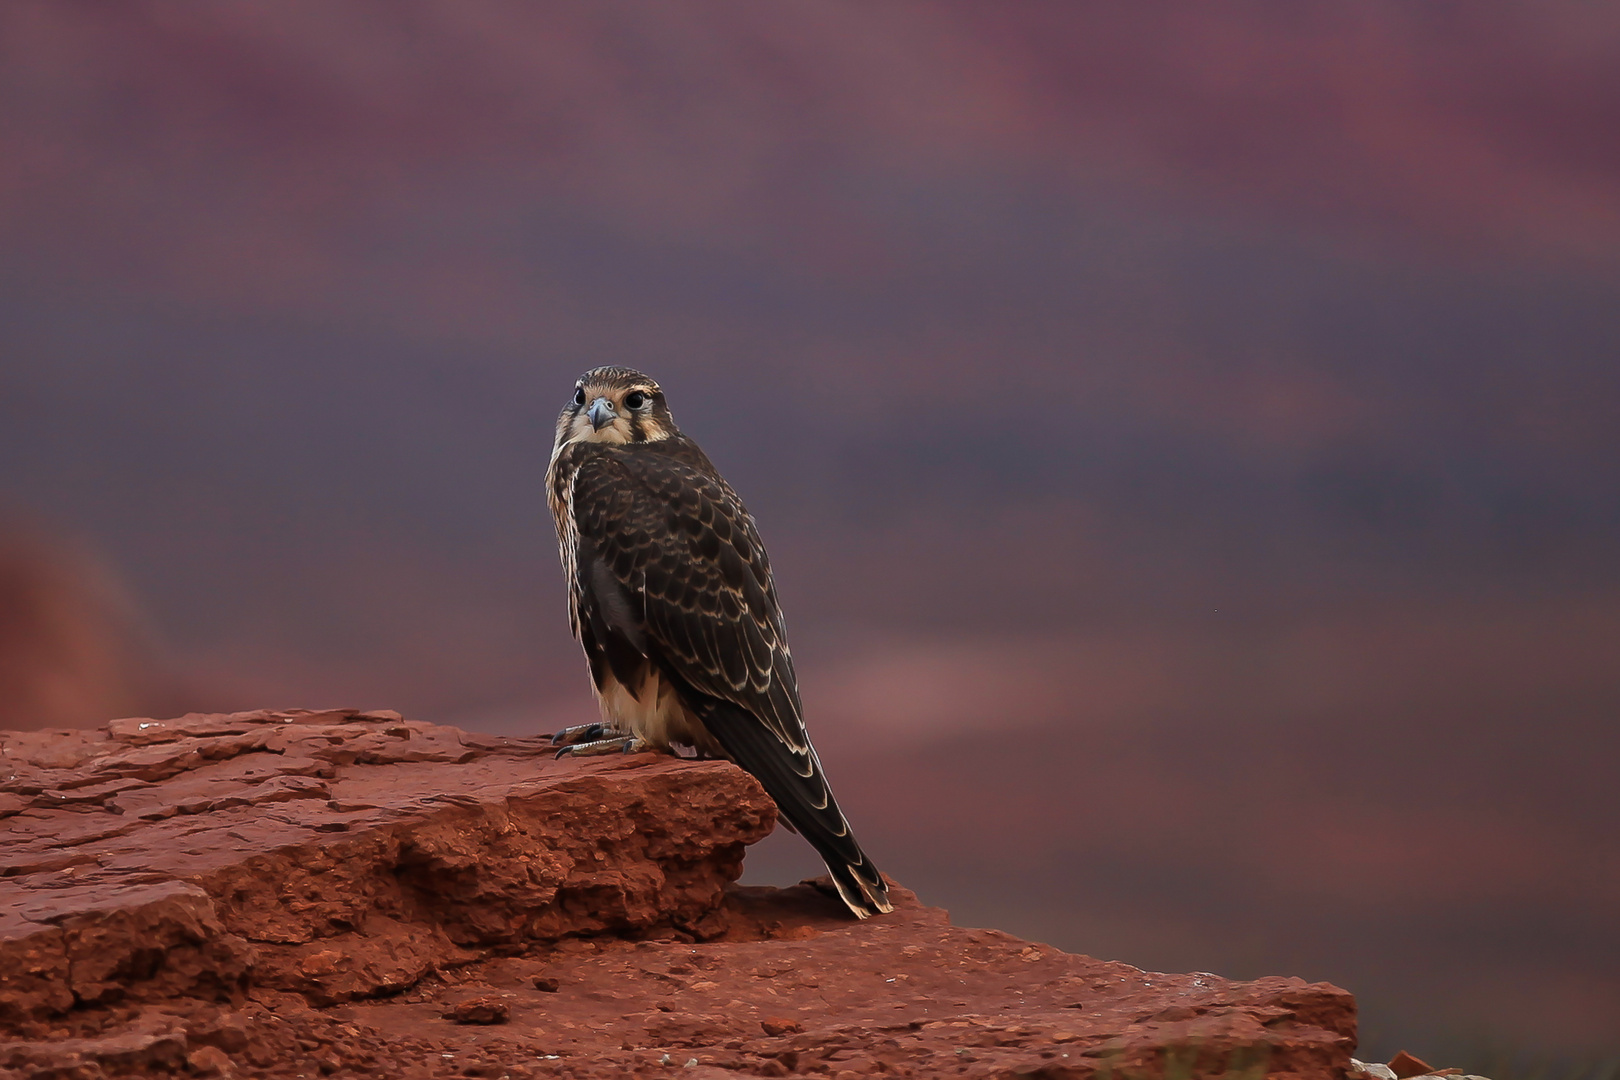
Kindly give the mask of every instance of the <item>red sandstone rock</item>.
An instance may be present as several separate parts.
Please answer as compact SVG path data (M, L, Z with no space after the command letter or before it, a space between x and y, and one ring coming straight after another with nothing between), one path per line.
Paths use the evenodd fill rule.
M1399 1080L1409 1080L1409 1078L1431 1074L1435 1071L1429 1064L1403 1050L1399 1052L1388 1062L1388 1066Z
M800 1033L803 1029L802 1024L796 1020L783 1017L767 1017L761 1021L761 1027L767 1036L777 1036Z
M227 1076L235 1071L230 1057L216 1046L202 1046L188 1053L186 1060L187 1066L192 1073L202 1076Z
M459 1024L489 1025L506 1023L509 1018L510 1009L508 1004L498 996L488 994L456 1002L443 1012L442 1017Z
M1354 1003L1343 990L1289 978L1235 984L1210 975L1161 975L1069 954L994 931L960 929L896 885L897 912L859 923L820 888L736 888L743 847L770 831L775 810L750 778L728 764L645 756L553 761L543 740L495 740L385 714L340 711L117 721L104 732L0 737L0 793L25 804L7 820L0 860L0 1068L28 1078L196 1073L267 1076L625 1076L681 1066L681 1077L865 1074L1060 1077L1262 1074L1287 1080L1343 1077L1354 1041Z

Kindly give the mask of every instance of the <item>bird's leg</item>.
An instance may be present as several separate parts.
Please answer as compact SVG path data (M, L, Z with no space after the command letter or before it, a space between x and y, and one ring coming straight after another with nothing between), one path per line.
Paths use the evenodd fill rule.
M568 745L591 742L620 735L617 730L601 722L565 727L551 736L552 745Z
M577 757L603 755L613 753L636 753L656 749L645 740L632 735L614 734L609 737L565 746L557 752L557 757Z

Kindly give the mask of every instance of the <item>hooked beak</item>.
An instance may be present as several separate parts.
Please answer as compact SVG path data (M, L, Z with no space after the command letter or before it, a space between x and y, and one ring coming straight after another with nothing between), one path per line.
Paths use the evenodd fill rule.
M604 397L597 397L591 404L588 411L588 416L594 431L599 431L602 427L616 419L616 415L613 405Z

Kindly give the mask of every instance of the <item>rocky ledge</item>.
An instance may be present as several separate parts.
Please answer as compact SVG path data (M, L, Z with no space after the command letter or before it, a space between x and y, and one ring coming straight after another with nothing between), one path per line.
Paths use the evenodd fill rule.
M116 721L100 732L0 733L0 1079L67 1080L129 1075L448 1077L762 1076L1179 1077L1345 1078L1355 1044L1355 1003L1344 990L1283 977L1236 983L1207 974L1165 975L1075 955L992 930L961 929L899 887L894 914L857 923L818 882L778 890L736 886L745 847L773 829L775 808L750 778L728 764L643 756L554 761L544 740L488 738L379 711L271 712Z

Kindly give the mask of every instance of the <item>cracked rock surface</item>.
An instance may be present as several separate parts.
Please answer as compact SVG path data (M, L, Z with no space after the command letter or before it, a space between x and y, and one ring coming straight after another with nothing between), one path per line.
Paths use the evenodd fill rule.
M729 764L644 756L555 761L545 740L483 737L378 711L272 712L116 721L100 732L0 732L0 1080L87 1080L116 1075L301 1076L863 1076L1086 1077L1112 1075L1344 1077L1354 1045L1354 1001L1342 989L1283 978L1234 983L1209 974L1163 975L1062 952L994 931L961 929L899 887L895 914L857 923L815 882L784 890L736 887L744 849L774 827L774 807L753 780Z

